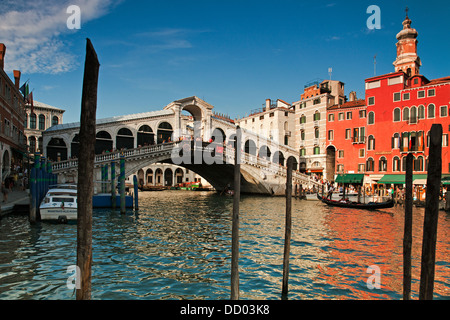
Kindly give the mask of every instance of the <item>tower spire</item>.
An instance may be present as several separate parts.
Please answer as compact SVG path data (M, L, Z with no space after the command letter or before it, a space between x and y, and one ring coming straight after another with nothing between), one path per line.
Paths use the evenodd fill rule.
M405 19L402 24L403 24L403 29L397 35L397 57L394 63L395 69L396 72L401 71L405 72L409 77L419 73L421 63L420 59L417 54L417 47L418 39L417 41L418 32L414 29L410 27L412 22L408 16L409 9L407 6L405 10L406 15Z

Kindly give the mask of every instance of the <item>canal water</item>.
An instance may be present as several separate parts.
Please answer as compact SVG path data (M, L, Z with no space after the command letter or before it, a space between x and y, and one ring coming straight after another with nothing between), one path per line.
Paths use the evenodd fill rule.
M94 210L93 235L92 299L230 299L231 225L232 197L206 192L178 191L140 193L140 210L138 214L130 211L125 215L109 210ZM293 224L288 299L402 299L402 246L404 215L402 207L372 211L328 207L317 201L302 201L293 199L292 220ZM64 225L41 223L31 226L25 216L6 216L0 222L0 299L75 299L74 289L70 289L72 272L69 267L76 264L76 225ZM240 220L240 299L280 299L281 292L285 213L285 198L242 196ZM450 214L440 211L436 260L434 299L450 299ZM424 209L415 208L413 223L412 298L418 299L420 276L421 244ZM380 286L373 287L378 278Z

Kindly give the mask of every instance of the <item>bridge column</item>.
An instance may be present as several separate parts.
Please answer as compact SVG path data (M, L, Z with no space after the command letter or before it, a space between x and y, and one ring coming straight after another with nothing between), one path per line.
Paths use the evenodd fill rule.
M203 138L203 141L209 141L212 135L212 112L211 110L207 110L205 113L205 115L203 121L203 130L202 134Z
M176 106L174 109L175 114L174 123L173 140L171 141L178 141L181 135L181 106Z

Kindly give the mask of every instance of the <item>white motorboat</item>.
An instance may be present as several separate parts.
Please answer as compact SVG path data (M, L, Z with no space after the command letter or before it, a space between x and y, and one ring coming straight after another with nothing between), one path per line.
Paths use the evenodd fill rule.
M42 201L40 207L40 212L41 220L53 220L65 223L71 220L77 220L77 186L69 184L60 184L62 185L51 186L46 195Z

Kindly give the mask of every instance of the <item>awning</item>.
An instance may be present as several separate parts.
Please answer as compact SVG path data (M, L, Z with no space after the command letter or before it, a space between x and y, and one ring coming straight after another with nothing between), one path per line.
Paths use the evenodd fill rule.
M336 183L344 183L357 184L361 184L364 178L364 174L338 174L335 180Z
M380 184L405 184L405 174L386 174L376 183Z

